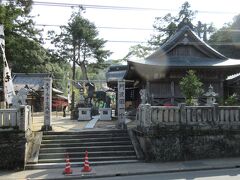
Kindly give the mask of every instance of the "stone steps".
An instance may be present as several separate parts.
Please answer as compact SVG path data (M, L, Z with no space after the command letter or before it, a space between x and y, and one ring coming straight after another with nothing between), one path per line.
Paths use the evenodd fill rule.
M90 165L117 164L122 163L129 163L138 162L132 143L128 135L127 131L117 130L109 130L107 131L96 131L74 132L44 132L39 152L38 161L36 164L30 163L26 165L25 169L33 169L54 168L59 167L64 168L66 163L65 160L67 153L72 166L82 166L84 159L86 149L88 152L88 156Z
M133 149L132 145L117 145L115 146L90 146L72 147L66 147L48 148L42 148L40 149L40 153L62 153L79 152L85 152L86 149L88 152L101 151L114 151L129 150L133 150Z
M75 143L94 142L115 141L115 142L122 141L130 141L130 138L128 137L106 137L104 138L98 137L96 138L89 138L73 139L57 139L45 140L41 143L44 144L54 144L58 143L56 144L63 143L61 144L70 143Z
M64 135L66 134L62 135L45 135L43 136L43 140L62 139L81 139L90 138L103 137L107 137L105 138L109 137L109 135L112 137L126 136L128 134L124 133L120 133L122 134L89 134L83 135L85 134L79 135L81 134L73 135Z
M41 144L41 148L48 148L65 147L72 147L89 146L107 146L124 145L131 145L131 143L128 138L128 142L127 140L121 141L116 141L118 142L112 141L95 142L74 142L68 141L64 143L57 143L57 142L49 144Z

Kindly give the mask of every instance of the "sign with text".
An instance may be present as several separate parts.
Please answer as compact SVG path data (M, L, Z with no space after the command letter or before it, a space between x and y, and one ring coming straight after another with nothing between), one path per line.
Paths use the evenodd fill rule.
M117 105L118 109L118 124L121 125L119 126L124 125L125 121L125 82L123 81L118 81L118 107Z
M44 81L44 125L47 126L51 126L51 122L52 116L51 118L52 106L52 78L45 78Z

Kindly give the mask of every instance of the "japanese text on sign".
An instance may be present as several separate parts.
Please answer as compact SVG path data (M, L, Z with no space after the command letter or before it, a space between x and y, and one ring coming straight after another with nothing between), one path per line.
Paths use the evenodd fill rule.
M125 123L125 82L123 81L118 81L118 120L120 124L123 123Z

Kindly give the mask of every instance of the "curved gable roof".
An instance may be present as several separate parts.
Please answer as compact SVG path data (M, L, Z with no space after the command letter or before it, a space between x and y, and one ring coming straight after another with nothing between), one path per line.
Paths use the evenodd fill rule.
M175 49L180 46L184 47L191 46L193 47L206 58L212 58L222 60L227 59L227 57L226 57L211 47L206 43L199 38L192 30L188 25L185 25L172 36L170 37L168 41L167 41L157 50L152 54L146 58L147 59L145 60L158 58L164 55L171 56L173 56L168 53L171 51L174 49Z

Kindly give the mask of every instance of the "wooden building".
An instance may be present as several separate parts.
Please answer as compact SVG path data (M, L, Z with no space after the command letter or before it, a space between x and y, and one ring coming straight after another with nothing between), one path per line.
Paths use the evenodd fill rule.
M198 37L191 28L191 24L186 23L182 23L177 32L165 43L156 51L145 59L139 60L129 60L127 66L125 66L125 74L121 71L116 70L110 68L107 74L108 86L114 86L114 80L110 76L118 74L120 79L131 80L135 81L130 86L139 90L143 88L147 90L148 98L148 102L154 105L160 105L169 104L176 105L180 102L184 102L184 98L180 90L179 82L181 78L185 76L187 71L191 69L195 71L200 79L204 84L204 89L207 90L210 84L214 87L214 91L218 93L220 98L224 98L224 85L228 76L233 75L240 72L240 60L234 59L230 59L226 57L212 48ZM203 97L201 102L204 102Z
M14 89L16 93L22 88L26 87L26 86L31 90L28 95L27 98L27 104L31 106L34 112L44 111L43 110L43 103L44 99L43 95L44 89L44 79L52 76L48 73L13 73L13 79ZM67 97L63 96L63 92L55 88L52 88L52 105L53 110L57 110L62 111L62 110L64 106L68 106L68 102Z

